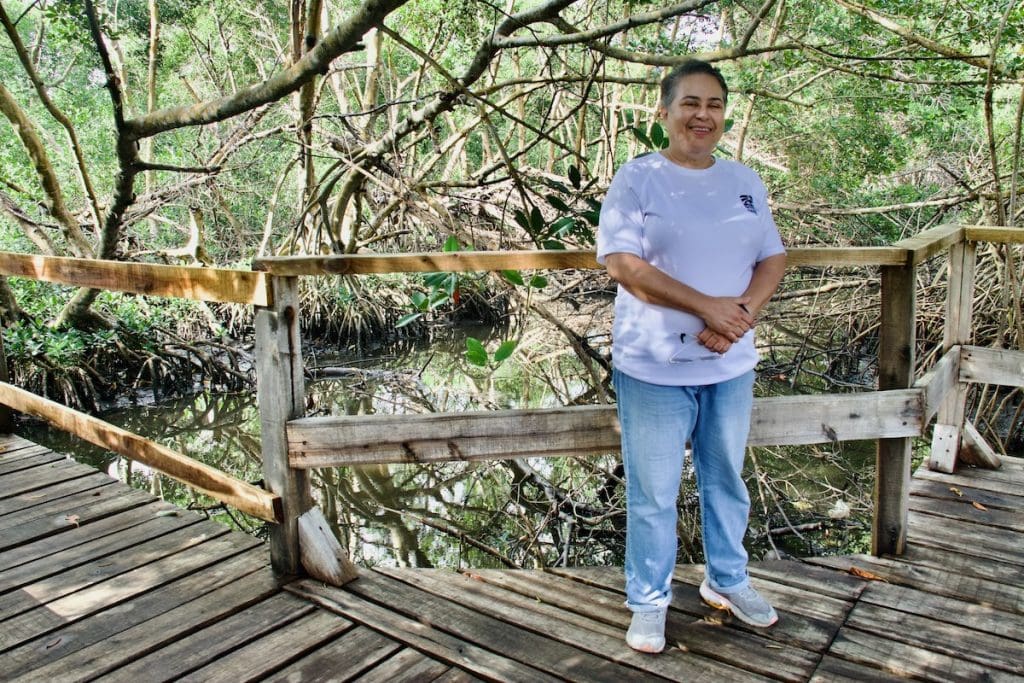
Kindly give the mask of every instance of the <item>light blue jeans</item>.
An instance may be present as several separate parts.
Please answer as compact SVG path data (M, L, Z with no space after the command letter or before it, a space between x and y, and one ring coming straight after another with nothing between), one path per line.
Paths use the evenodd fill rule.
M648 384L614 369L613 381L617 396L627 494L627 528L625 568L627 605L632 611L654 611L671 603L671 581L677 553L677 500L687 440L691 441L698 488L707 579L712 589L732 591L744 589L750 581L746 570L748 557L742 543L748 524L750 498L741 475L753 401L754 370L732 380L705 386L667 386Z

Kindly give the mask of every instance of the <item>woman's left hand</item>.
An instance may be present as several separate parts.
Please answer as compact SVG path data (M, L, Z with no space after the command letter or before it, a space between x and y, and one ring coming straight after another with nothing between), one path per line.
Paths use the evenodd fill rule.
M726 337L716 332L710 328L705 328L702 332L698 334L697 338L700 343L710 350L720 354L725 354L733 344Z

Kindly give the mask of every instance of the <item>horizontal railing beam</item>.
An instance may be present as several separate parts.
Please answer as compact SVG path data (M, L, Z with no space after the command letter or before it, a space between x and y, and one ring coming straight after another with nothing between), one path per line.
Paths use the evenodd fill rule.
M5 382L0 382L0 402L20 412L46 420L58 428L91 443L143 464L239 510L268 522L277 522L281 519L282 502L279 496L234 478L223 472L109 423L41 397Z
M0 252L0 275L23 277L65 285L126 292L145 295L182 298L207 302L250 304L266 306L270 300L266 274L242 270L166 265L77 258L57 257Z
M1017 244L1024 243L1024 229L1017 227L968 226L964 227L964 239L968 241L977 242L986 242L1006 244Z
M947 252L948 248L964 239L964 231L961 225L955 224L944 224L929 229L908 238L896 242L892 247L905 249L909 252L907 264L915 266L934 257Z
M959 380L963 382L988 384L1017 387L1024 387L1024 352L1020 351L973 346L962 346L961 351Z
M594 250L529 250L524 251L472 252L433 252L409 254L360 254L348 255L271 257L254 260L252 266L254 270L282 276L347 275L417 272L469 272L534 269L600 269ZM897 247L794 247L787 250L787 265L792 266L855 267L906 264L910 254L908 250Z
M584 406L565 408L398 415L311 417L288 422L289 464L298 469L366 464L466 461L526 457L577 456L617 452L621 444L615 406ZM749 446L796 445L921 435L924 419L924 389L905 390L856 394L756 398L751 421Z

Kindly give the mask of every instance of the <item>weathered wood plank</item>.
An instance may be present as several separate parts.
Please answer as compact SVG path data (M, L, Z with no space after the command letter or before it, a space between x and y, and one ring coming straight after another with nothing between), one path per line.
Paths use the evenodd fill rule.
M268 489L280 497L279 523L270 529L269 541L273 568L283 577L301 574L301 563L298 518L312 506L308 473L289 467L286 427L288 421L302 416L305 408L305 390L300 323L300 311L297 279L276 277L271 281L274 297L273 307L256 307L254 323L256 351L257 397L260 420L261 455L265 482Z
M328 683L351 679L374 667L401 649L402 645L376 632L361 626L357 626L329 642L319 647L313 652L272 675L265 680L286 683L300 681L304 683ZM419 659L428 665L427 670L439 667L438 676L448 667L419 655ZM377 679L392 682L394 677ZM341 621L340 617L332 614L334 621ZM413 664L415 660L406 663Z
M593 588L559 594L557 587L584 588L578 584L541 572L525 570L493 570L482 573L474 571L460 574L445 570L414 570L377 568L380 572L431 594L515 626L530 630L567 645L668 680L707 678L711 680L732 680L752 676L749 672L698 655L696 651L690 650L685 654L678 647L670 647L656 659L624 647L624 637L630 615L623 607L621 596L615 596L616 605L600 604L603 598L611 598L611 594L597 596L598 606L590 602L600 590ZM604 613L604 619L596 622L590 615L595 606ZM640 671L623 670L624 680L635 680ZM510 583L504 583L505 574L514 574ZM505 590L506 586L515 586L521 590ZM527 585L528 595L520 592ZM670 621L677 617L674 613L669 616Z
M581 406L562 408L403 415L375 415L302 418L288 422L289 462L293 468L309 468L374 463L395 463L479 460L545 456L576 456L617 452L621 444L615 406ZM916 435L921 433L923 389L828 396L788 396L757 399L754 404L748 446L789 445Z
M848 602L856 601L866 585L864 581L854 576L814 566L801 561L788 560L752 561L748 566L748 572L754 579L763 579L772 583L791 586L805 590L811 593Z
M75 286L156 296L182 298L208 302L266 305L268 297L265 275L257 272L214 268L177 266L90 259L41 256L0 251L0 274Z
M1020 483L1012 480L1008 477L1000 477L998 473L994 473L994 477L990 478L986 476L984 470L972 470L968 471L962 470L954 474L947 474L929 471L920 467L915 473L915 478L942 483L957 487L968 486L998 493L1015 494L1020 494L1022 490Z
M915 334L916 286L914 269L910 266L900 267L884 266L881 277L881 322L879 334L878 371L878 385L880 390L904 389L912 385L915 362ZM872 521L872 553L877 554L900 554L905 546L907 529L907 503L912 455L912 441L908 438L880 438L877 445L875 486L874 491L874 515Z
M900 559L909 567L920 567L926 569L935 569L973 579L980 579L997 583L1013 585L1024 585L1024 566L993 560L989 558L978 558L962 552L930 547L912 547Z
M922 424L927 425L936 414L951 392L957 388L959 383L959 362L960 352L959 347L953 347L926 373L913 384L914 388L923 390L924 411L922 417Z
M757 629L746 625L705 604L698 594L697 586L676 583L671 607L683 615L680 621L670 620L665 634L683 650L716 658L761 675L787 680L806 680L819 656L814 650L828 643L838 626L788 610L796 605L776 605L780 615L780 621L770 629ZM621 568L603 567L588 567L571 569L551 568L551 572L606 589L618 589L620 605L624 598L622 591L624 581ZM620 624L624 634L630 615L626 612ZM677 566L677 570L686 571L685 566Z
M470 272L533 269L600 269L593 250L528 250L492 252L435 252L404 254L383 254L365 253L349 255L268 257L254 260L252 266L254 270L284 277L319 275L344 275L419 272ZM856 266L906 265L912 252L901 246L885 247L793 247L787 250L787 265L791 267L806 266L839 267Z
M355 567L345 554L319 507L315 506L300 516L298 520L300 547L300 556L303 567L310 576L334 586L340 586L356 578L358 573Z
M886 635L880 636L849 628L841 630L830 651L831 655L869 666L880 666L889 674L929 681L975 683L981 680L1009 680L1008 676L992 669L951 656L933 652L896 641Z
M200 629L205 619L216 621L221 607L228 613L234 612L232 598L220 591L239 587L258 596L264 591L277 592L277 584L269 569L265 549L254 548L193 573L154 590L147 591L126 602L65 625L3 654L6 674L29 683L41 680L74 680L73 676L87 675L93 668L100 673L133 660L139 655L176 640L182 631L173 629L175 624L183 624L186 632L193 623ZM212 610L213 616L203 616Z
M986 634L1003 638L1009 635L1024 633L1024 614L1010 614L1006 610L972 600L960 600L952 597L935 595L923 590L913 589L882 582L871 582L868 590L863 593L860 603L874 605L881 608L955 626L973 631L968 637L975 638ZM988 647L981 647L975 656L985 656ZM887 614L883 619L890 622L899 618ZM1015 657L1014 666L1024 666L1024 662ZM900 630L909 631L905 624ZM1019 644L1012 649L1019 649ZM864 618L862 613L858 618Z
M966 240L977 242L989 242L1003 244L1017 244L1024 243L1024 230L1018 227L997 227L973 225L964 227L964 235Z
M113 487L103 487L86 493L67 497L67 506L60 505L65 500L56 501L58 510L39 515L39 508L51 509L49 505L28 509L23 513L13 513L0 518L3 528L0 534L0 551L46 537L53 536L112 514L143 506L154 500L152 496L141 491L131 491L117 490Z
M911 253L909 265L915 266L944 252L951 246L963 240L964 230L959 224L944 224L926 230L911 237L896 242L892 247L906 249Z
M0 458L5 458L9 453L23 448L38 447L38 444L19 436L15 434L6 434L0 433Z
M95 471L91 474L76 478L0 499L0 516L23 511L38 505L42 505L75 494L113 484L115 480L104 474Z
M986 557L1008 562L1024 562L1024 546L1019 535L1013 535L991 529L983 525L950 518L941 518L914 510L909 513L914 519L914 527L911 532L911 536L918 545L957 550L963 548L965 543L969 543L972 554L978 557Z
M228 617L178 639L161 649L106 673L105 680L130 682L144 680L153 682L177 679L271 632L317 611L315 606L286 593L277 593Z
M90 540L65 550L51 551L44 557L11 568L0 563L0 594L18 587L31 585L39 588L40 582L61 573L60 584L66 585L69 571L87 564L95 563L102 568L102 572L109 574L113 562L128 554L123 552L112 560L100 561L108 555L131 549L137 545L190 525L198 523L200 519L199 515L187 514L179 516L170 516L153 518L114 534L108 534ZM89 567L90 577L97 571L94 567ZM132 551L133 560L138 556ZM36 596L35 587L32 593Z
M272 671L352 628L352 622L326 610L319 609L288 624L281 626L236 650L216 658L202 668L198 669L179 679L183 683L248 683L263 679L268 671Z
M38 466L60 461L68 458L62 454L56 453L47 449L40 449L42 452L32 454L22 458L0 461L0 477L13 473L33 468Z
M960 381L1006 386L1024 387L1024 351L987 348L975 346L963 346L961 354Z
M565 680L578 681L611 680L628 680L634 670L624 666L568 645L553 638L554 634L541 635L531 632L534 624L514 625L450 601L458 595L458 591L449 591L443 600L423 588L428 583L435 591L445 586L429 579L436 573L411 572L403 576L417 585L386 578L378 573L361 576L359 580L350 584L350 589L365 598L384 604L410 618L418 618L461 639L520 662L525 665L539 668ZM454 572L446 572L452 581L469 582L473 581ZM463 585L467 591L473 586Z
M877 668L868 664L853 662L830 655L825 655L821 661L810 679L810 683L862 683L869 680L873 683L892 682L905 683L907 679L903 676Z
M316 582L305 580L289 584L286 589L352 620L388 633L394 638L431 656L489 680L532 681L558 681L544 672L462 640L417 619L410 618L373 603L351 592L350 588L366 582L369 578L364 576L344 589L325 586Z
M910 502L910 509L937 517L961 520L983 525L991 529L1004 529L1020 533L1024 531L1024 515L1017 511L1010 511L986 507L978 501L960 499L955 502L916 496L912 496Z
M155 501L147 505L119 512L89 523L66 529L60 534L48 536L0 551L0 566L11 568L30 562L45 558L51 554L60 552L77 546L133 527L150 520L157 514L167 514L171 506L163 501Z
M929 658L936 653L964 662L972 662L991 674L1001 670L1019 676L1024 674L1024 661L1021 657L1021 642L991 633L983 633L951 623L861 602L851 613L844 628L844 632L854 629L874 634L892 641L900 642L919 651L927 652Z
M54 453L51 449L42 446L30 445L30 446L10 451L0 455L0 462L5 464L14 463L21 459L47 453ZM63 457L68 457L63 454L57 454Z
M72 508L78 508L100 499L124 496L134 491L123 487L113 487L105 484L104 475L94 476L98 474L93 469L92 474L61 481L60 486L75 486L74 490L65 490L65 495L53 498L44 495L50 488L33 489L17 496L18 501L27 501L31 504L14 509L7 505L9 511L0 517L0 530L17 527L35 519L73 512ZM76 468L73 472L77 475L83 471ZM29 498L34 494L40 497L37 499ZM155 499L150 495L146 501ZM143 494L143 491L135 491L136 494ZM64 478L63 471L58 478Z
M54 484L95 474L96 470L69 460L64 459L41 466L29 471L22 471L0 477L0 499L14 496L39 489Z
M47 571L47 575L24 585L19 590L0 595L0 612L6 619L39 606L44 605L136 569L145 565L195 547L230 532L226 527L209 521L173 530L156 538L140 539L131 551L109 556L102 562L97 562L53 573L51 566ZM31 600L25 600L26 595L31 596Z
M947 569L902 561L889 558L879 558L866 555L807 558L808 562L822 566L833 567L842 571L849 571L851 567L868 572L890 583L916 589L921 591L965 601L991 605L1024 605L1024 587L972 576L953 573Z
M216 469L142 437L86 414L6 383L0 383L0 400L21 412L39 417L84 440L144 464L259 519L274 522L280 518L281 506L279 497L269 492L238 480Z
M360 676L353 679L353 683L375 683L381 681L387 681L391 683L410 683L435 680L449 669L448 665L428 657L413 649L406 647L394 656Z
M204 543L185 552L178 553L40 606L4 622L5 628L0 630L0 650L11 648L92 614L111 607L160 586L253 547L259 541L237 534L233 534Z
M912 482L911 489L912 497L924 497L961 504L971 505L976 502L990 509L996 509L1024 513L1024 488L1020 489L1020 495L1016 495L991 491L981 488L963 485L958 486L943 482L928 480L915 476Z

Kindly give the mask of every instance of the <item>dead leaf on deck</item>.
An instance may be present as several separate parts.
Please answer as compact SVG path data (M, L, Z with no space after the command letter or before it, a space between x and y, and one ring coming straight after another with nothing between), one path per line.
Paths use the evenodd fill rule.
M950 486L949 490L957 496L962 498L963 494L960 489Z
M865 580L888 582L885 578L871 572L852 565L849 569L849 573Z
M987 511L987 508L983 505L975 501L972 501L971 503L973 507L981 511Z
M69 524L79 527L80 516L76 514L65 515L65 521Z

